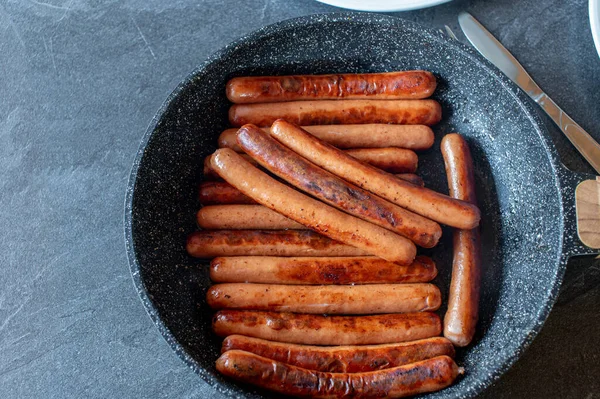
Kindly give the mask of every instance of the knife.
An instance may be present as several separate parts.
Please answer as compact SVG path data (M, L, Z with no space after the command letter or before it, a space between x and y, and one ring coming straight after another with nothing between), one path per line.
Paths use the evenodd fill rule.
M541 89L533 80L523 67L499 41L469 13L462 12L458 18L461 29L472 45L488 60L498 68L514 82L541 107L556 124L580 153L600 175L600 145L582 128L574 121L548 96Z

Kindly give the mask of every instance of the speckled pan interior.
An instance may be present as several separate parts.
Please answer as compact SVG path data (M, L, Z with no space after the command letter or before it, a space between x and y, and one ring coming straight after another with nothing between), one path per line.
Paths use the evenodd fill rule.
M414 69L425 69L435 73L440 83L434 97L443 104L444 120L434 128L437 138L433 149L420 154L419 172L429 187L447 193L447 187L439 145L443 134L458 131L468 138L475 161L477 190L482 211L483 267L480 325L474 343L457 354L457 362L466 368L466 373L453 387L427 397L444 398L472 397L485 388L512 364L540 329L555 299L567 257L577 251L570 226L563 219L573 217L572 205L565 205L577 179L561 166L540 122L524 97L515 86L474 52L436 32L396 18L367 14L344 13L304 17L268 26L235 42L214 55L189 76L169 97L149 127L132 170L125 210L126 241L135 285L148 312L165 338L182 359L206 381L231 397L269 397L268 393L234 383L217 374L213 365L219 353L220 341L210 332L211 312L203 301L208 284L207 263L187 256L184 247L186 236L196 229L195 214L198 208L197 185L202 179L202 159L216 149L217 135L227 127L228 102L224 90L225 81L235 76L303 73L368 72ZM433 256L441 272L435 281L446 299L451 267L451 230L445 227L443 240L435 249L421 252Z

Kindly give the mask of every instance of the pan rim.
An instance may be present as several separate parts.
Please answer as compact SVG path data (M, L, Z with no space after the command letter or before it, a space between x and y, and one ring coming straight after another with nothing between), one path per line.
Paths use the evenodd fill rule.
M405 29L427 37L453 49L461 55L467 57L484 68L489 75L499 81L502 86L515 100L534 127L549 158L550 164L554 171L554 182L557 188L560 213L559 217L563 220L564 198L560 193L562 185L559 175L569 170L560 163L556 149L549 136L544 124L524 93L494 66L472 49L459 42L450 39L440 32L400 18L383 15L352 12L336 12L310 15L285 20L266 26L242 36L215 52L184 78L162 103L150 122L142 138L130 172L125 198L124 221L125 245L133 283L146 311L168 344L183 361L211 387L230 397L235 393L243 395L250 392L237 388L220 389L221 384L216 373L203 367L192 357L164 323L153 301L150 297L140 273L141 267L136 256L133 235L133 202L138 172L148 143L152 137L161 119L175 98L194 80L240 46L298 26L309 26L325 23L346 22L384 25ZM547 318L556 300L563 277L568 256L564 251L564 224L558 232L560 243L556 265L556 273L544 304L540 306L531 329L520 344L517 350L505 357L498 367L478 384L459 396L464 398L476 396L497 380L513 365L538 334Z

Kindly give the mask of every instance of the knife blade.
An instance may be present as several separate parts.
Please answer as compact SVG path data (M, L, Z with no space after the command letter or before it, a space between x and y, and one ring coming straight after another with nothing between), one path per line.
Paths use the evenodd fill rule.
M534 81L522 66L514 57L494 36L469 13L463 12L458 17L460 27L469 41L475 48L480 53L514 82L542 108L559 127L569 140L594 169L600 175L600 145L582 128L565 113Z

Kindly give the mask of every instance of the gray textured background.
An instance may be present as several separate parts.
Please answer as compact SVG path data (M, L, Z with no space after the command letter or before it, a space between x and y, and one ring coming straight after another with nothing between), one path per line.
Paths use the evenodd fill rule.
M0 397L219 397L176 357L147 317L131 283L124 247L122 217L126 182L140 139L155 111L174 87L209 54L243 34L278 20L337 9L308 0L222 1L108 1L54 0L0 1ZM456 17L460 10L470 11L514 53L548 94L596 138L600 139L600 62L590 35L586 0L457 1L429 9L397 14L404 18L438 28L447 23L458 33ZM544 329L520 361L483 396L487 397L572 398L600 398L600 262L587 258L570 262L561 296ZM553 126L548 127L565 164L576 171L593 172Z

